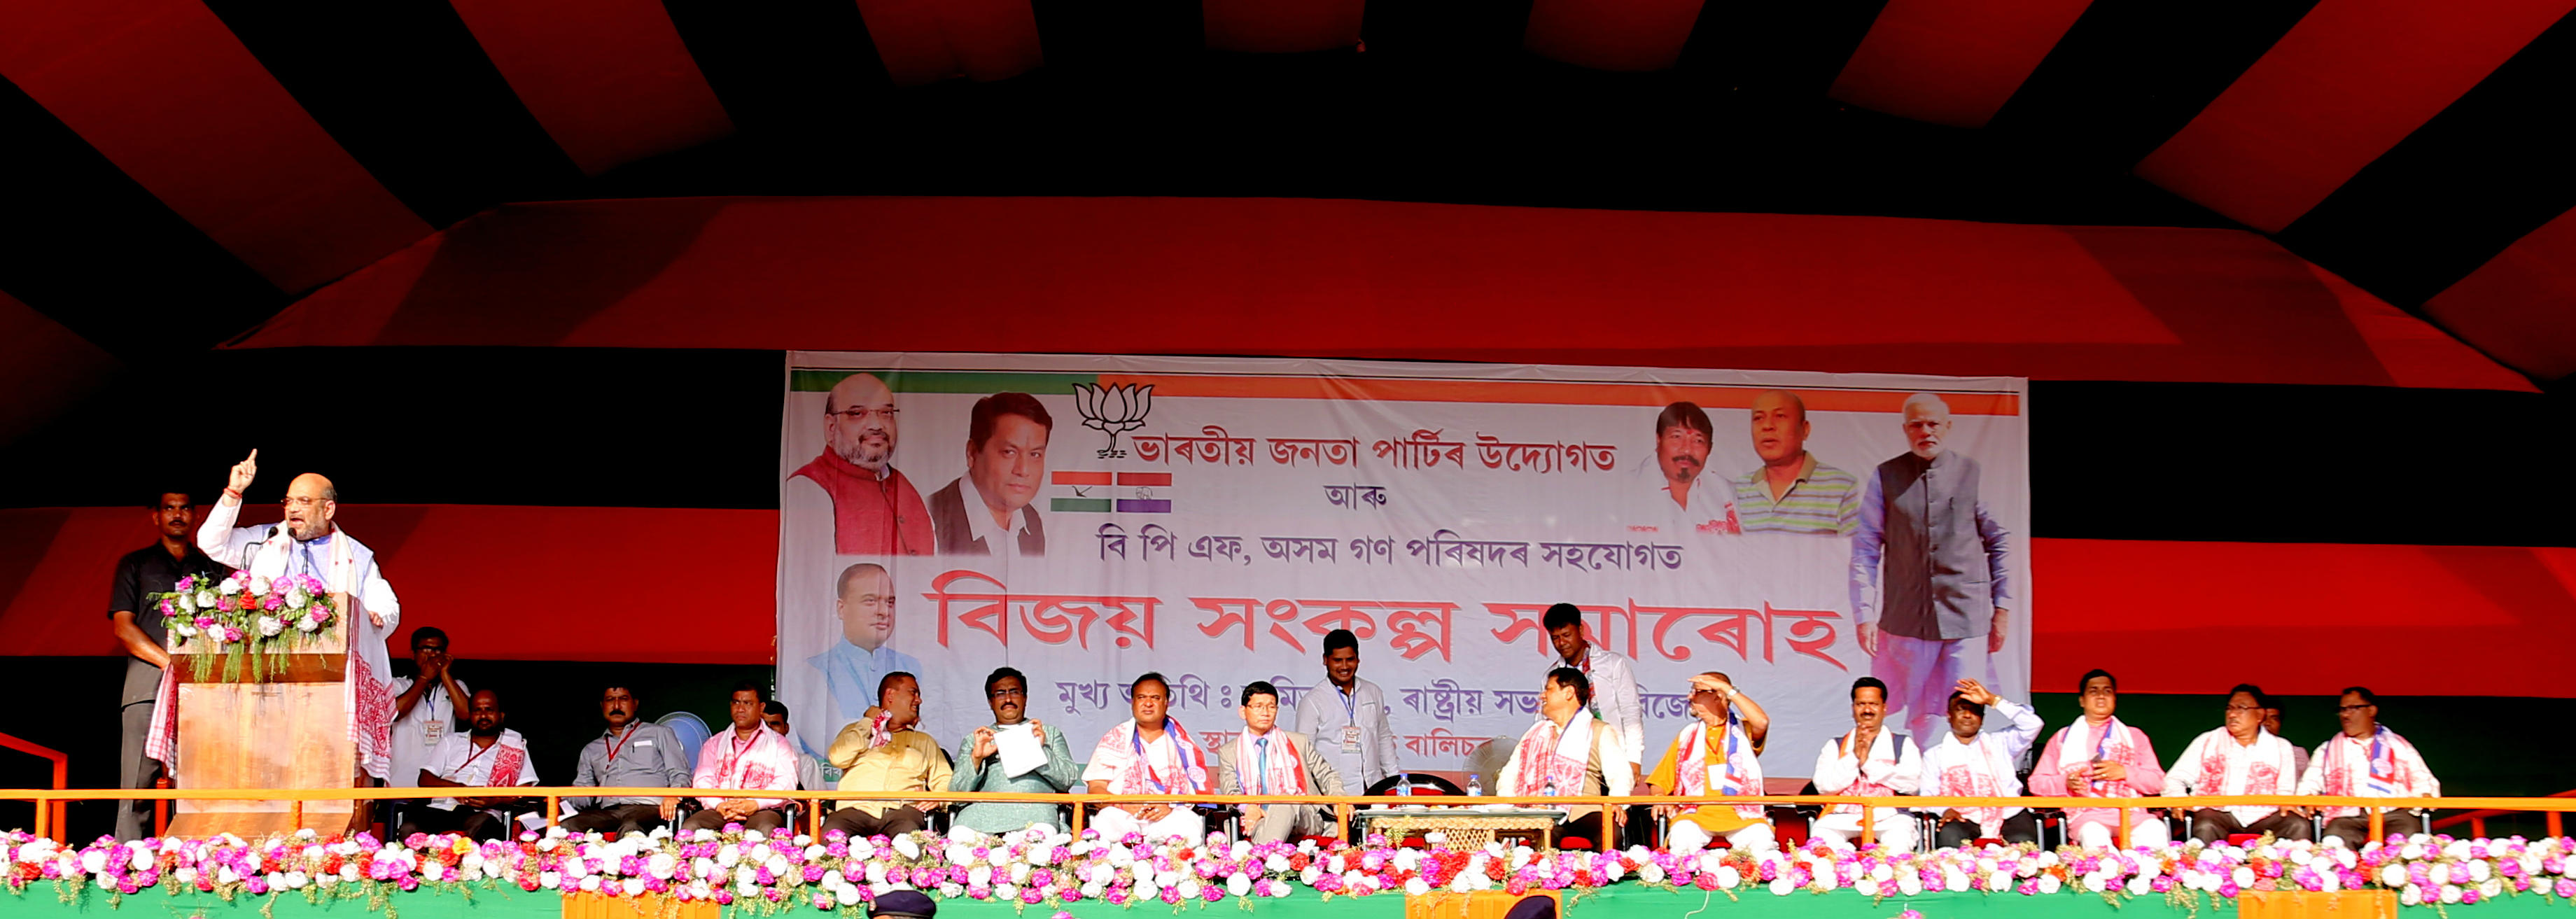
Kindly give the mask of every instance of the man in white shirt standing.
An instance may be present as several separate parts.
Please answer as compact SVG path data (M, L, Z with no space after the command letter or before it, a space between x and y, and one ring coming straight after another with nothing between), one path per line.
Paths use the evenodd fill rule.
M2262 723L2271 702L2258 686L2240 683L2229 692L2222 727L2194 738L2166 774L2166 796L2286 794L2295 788L2295 746L2267 731ZM2282 839L2307 840L2313 836L2312 821L2302 809L2285 810L2271 805L2239 805L2220 808L2175 809L2177 816L2188 816L2192 837L2208 844L2237 833L2270 834Z
M1948 732L1924 752L1919 789L1922 794L1937 796L2011 797L2024 794L2015 766L2035 741L2044 724L2031 708L1997 696L1975 679L1961 679L1949 697ZM1957 847L1979 839L2000 839L2008 843L2037 842L2036 821L2026 808L1949 808L1940 813L1935 848Z
M1874 676L1856 679L1850 694L1854 729L1825 743L1815 763L1812 780L1820 795L1884 796L1912 794L1918 789L1923 772L1920 752L1914 739L1888 729L1884 722L1887 686ZM1916 845L1914 818L1902 808L1876 807L1872 811L1874 841L1889 851L1911 851ZM1838 847L1850 847L1862 828L1862 811L1858 805L1834 805L1811 824L1811 836Z
M470 719L471 688L453 675L449 636L436 626L421 626L411 636L412 657L419 676L394 679L396 717L390 731L389 767L385 784L394 787L417 787L419 772L443 738L454 733L458 719Z
M1396 772L1396 738L1391 729L1383 692L1377 684L1357 677L1360 660L1355 632L1338 628L1324 636L1323 661L1327 682L1303 693L1293 712L1292 731L1312 737L1318 749L1349 788L1366 789Z
M470 702L470 732L445 736L431 754L430 759L415 778L418 786L497 790L538 784L538 777L529 758L523 736L503 727L506 717L494 692L488 689L476 692ZM501 808L524 797L520 795L503 793L432 799L426 808L412 810L394 833L397 839L420 833L457 833L481 841L498 840L510 835L509 819Z

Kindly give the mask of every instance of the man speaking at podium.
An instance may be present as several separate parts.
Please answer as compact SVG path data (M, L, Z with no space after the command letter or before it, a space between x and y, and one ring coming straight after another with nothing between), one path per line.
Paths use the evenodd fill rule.
M352 630L344 695L350 715L349 735L357 747L356 761L367 778L384 779L388 768L394 704L387 641L399 625L399 602L377 566L370 549L335 527L336 490L330 480L312 472L292 479L283 502L284 520L278 525L235 527L246 490L257 475L255 448L246 459L231 468L227 487L198 530L197 546L215 561L271 579L290 574L310 574L322 580L328 592L346 597L342 617ZM363 807L352 814L356 826L365 814Z

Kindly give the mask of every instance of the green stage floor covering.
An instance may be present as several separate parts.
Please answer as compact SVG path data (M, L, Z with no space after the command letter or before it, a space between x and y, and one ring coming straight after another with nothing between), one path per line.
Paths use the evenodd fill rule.
M1573 900L1567 915L1603 919L1630 917L1822 917L1826 919L1888 919L1909 908L1929 919L1967 916L2003 919L2052 919L2056 917L2124 917L2128 919L2180 919L2191 913L2156 896L2126 900L2115 907L2097 895L1993 896L1977 893L1932 893L1874 901L1847 890L1821 894L1799 892L1783 897L1758 889L1731 902L1724 895L1697 891L1675 892L1625 886ZM126 897L114 908L94 889L78 904L63 904L50 884L38 883L19 896L0 892L0 916L40 919L77 916L152 919L266 919L318 919L371 915L365 899L324 899L316 906L297 893L271 897L240 896L229 902L208 894L174 896L152 893ZM562 919L562 899L550 892L532 893L511 889L475 892L471 898L452 892L395 895L388 903L400 919ZM1401 919L1406 908L1402 896L1338 897L1329 902L1303 890L1290 898L1258 900L1248 913L1268 919ZM1095 901L1065 907L1078 919L1152 919L1168 915L1214 919L1245 914L1236 901L1170 907L1159 903L1119 907ZM2514 919L2576 915L2576 908L2527 893L2469 906L2446 907L2451 919ZM940 919L1049 919L1059 907L956 900L940 904ZM2222 919L2236 914L2233 902L2218 901L2214 910L2205 898L2200 909ZM781 919L827 915L809 908L774 910ZM2404 907L2401 915L2439 919L2431 907ZM726 918L759 916L759 909L728 909Z

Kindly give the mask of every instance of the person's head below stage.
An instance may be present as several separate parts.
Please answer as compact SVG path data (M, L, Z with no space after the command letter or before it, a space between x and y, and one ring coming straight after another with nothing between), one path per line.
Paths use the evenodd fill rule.
M1947 698L1947 722L1952 735L1964 743L1974 743L1983 728L1986 709L1984 705L1972 700L1963 692L1954 689Z
M2257 685L2241 683L2231 689L2224 708L2223 724L2230 737L2242 745L2253 745L2265 731L2264 724L2265 714L2270 708L2270 699Z
M876 375L855 373L841 380L827 394L825 403L827 448L842 460L883 477L897 445L897 410L890 390Z
M1045 477L1045 459L1053 418L1036 398L1025 393L1003 392L981 398L972 409L967 452L969 477L986 506L981 510L1006 531L1012 527L1015 513L1033 501Z
M1360 661L1357 636L1350 629L1334 629L1326 635L1323 644L1322 662L1327 676L1332 685L1346 693L1354 688Z
M1241 692L1241 713L1247 735L1266 735L1277 727L1279 711L1279 693L1274 685L1266 681L1255 681L1246 685Z
M196 509L191 495L186 492L161 492L152 504L148 505L149 517L161 544L177 555L184 555L191 542L195 527Z
M916 890L903 889L890 891L871 900L868 910L869 919L935 919L937 905L933 898Z
M627 681L620 681L604 687L599 700L602 716L610 732L621 732L641 716L635 693Z
M1911 454L1926 461L1936 459L1944 449L1944 443L1951 426L1951 410L1943 399L1930 393L1917 393L1907 398L1903 404L1903 426Z
M2354 685L2345 689L2339 696L2338 719L2344 735L2357 739L2368 739L2377 732L2379 710L2375 695L2369 688Z
M1805 443L1811 432L1803 400L1791 391L1774 389L1762 392L1754 398L1751 413L1751 439L1755 452L1765 466L1775 471L1787 470L1792 474L1803 466L1806 454Z
M878 689L879 703L886 717L888 730L903 730L918 724L921 701L917 677L908 672L896 671L881 678Z
M995 670L984 680L984 693L996 724L1006 726L1019 724L1026 720L1027 678L1020 670L1005 666Z
M792 737L789 706L778 700L772 699L764 703L763 720L765 726L779 735Z
M2097 668L2087 672L2079 681L2079 707L2085 721L2097 727L2112 720L2117 707L2117 679L2107 670Z
M1546 676L1541 697L1539 713L1545 718L1561 726L1583 711L1591 702L1593 690L1589 678L1578 667L1562 666L1550 671Z
M758 684L748 681L737 682L730 694L729 711L730 724L737 738L750 738L755 736L755 732L766 729L764 721L766 714L766 691Z
M1564 664L1581 667L1589 646L1584 634L1581 609L1570 603L1558 603L1549 607L1543 615L1542 623L1552 646Z
M1655 426L1657 462L1672 499L1686 508L1692 485L1704 470L1713 440L1713 424L1705 411L1692 402L1680 401L1668 405L1658 414Z
M293 538L298 541L308 541L328 535L333 531L333 522L336 512L336 489L331 480L317 473L305 473L293 478L283 501L284 524Z
M1873 737L1884 725L1887 689L1884 682L1875 677L1865 676L1855 680L1849 692L1851 713L1857 739Z
M506 720L506 715L495 691L490 689L483 689L474 691L469 703L469 734L478 746L487 746L502 736Z
M1159 737L1165 729L1169 703L1169 685L1160 673L1149 671L1136 679L1130 686L1131 712L1137 731L1147 739Z
M882 565L871 563L857 563L843 569L836 581L835 613L841 624L843 636L848 643L861 649L873 651L889 642L895 630L895 594L890 575Z

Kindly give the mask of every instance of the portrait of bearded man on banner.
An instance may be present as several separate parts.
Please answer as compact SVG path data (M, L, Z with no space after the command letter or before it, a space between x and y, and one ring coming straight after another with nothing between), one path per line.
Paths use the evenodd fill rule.
M824 408L825 448L821 454L788 476L781 506L790 511L829 512L834 550L839 555L925 555L934 551L932 517L914 483L892 464L898 436L897 409L889 387L872 373L853 373L836 384L827 395Z

